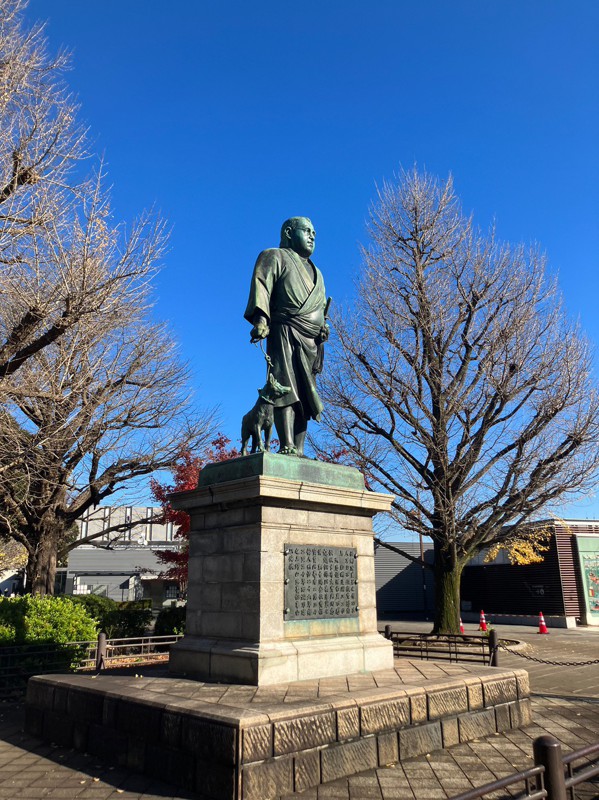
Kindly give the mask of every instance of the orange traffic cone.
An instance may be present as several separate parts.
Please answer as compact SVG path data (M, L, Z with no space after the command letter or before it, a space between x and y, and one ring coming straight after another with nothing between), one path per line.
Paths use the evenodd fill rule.
M487 623L485 617L484 611L482 609L480 613L479 629L480 631L487 632Z
M461 634L464 634L465 632L464 626L461 618L460 617L459 624L459 629Z
M539 615L539 628L538 633L541 634L549 634L549 632L547 626L545 622L544 617L542 612L540 612Z

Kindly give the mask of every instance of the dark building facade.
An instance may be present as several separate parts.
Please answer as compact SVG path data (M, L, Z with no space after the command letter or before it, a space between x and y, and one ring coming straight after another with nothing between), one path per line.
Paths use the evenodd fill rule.
M461 607L464 617L470 613L478 614L482 608L493 618L524 617L537 618L539 613L559 619L568 627L578 624L599 625L599 520L580 520L551 518L534 524L550 529L549 549L540 563L525 565L512 565L504 552L490 564L484 562L484 552L475 557L464 569L461 586ZM434 604L434 573L380 546L375 552L375 562L378 612L383 615L415 612L428 615ZM417 557L420 553L420 544L403 542L396 545ZM432 564L433 558L432 544L424 545L425 559Z

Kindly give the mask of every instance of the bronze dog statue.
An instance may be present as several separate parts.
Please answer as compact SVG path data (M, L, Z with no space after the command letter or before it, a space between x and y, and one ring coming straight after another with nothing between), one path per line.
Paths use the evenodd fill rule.
M270 372L266 384L258 392L259 397L252 409L243 417L241 430L242 448L241 455L248 455L248 443L251 436L251 453L269 451L270 445L272 428L274 423L274 401L290 391L290 387L281 385ZM262 439L262 431L264 431L264 443Z

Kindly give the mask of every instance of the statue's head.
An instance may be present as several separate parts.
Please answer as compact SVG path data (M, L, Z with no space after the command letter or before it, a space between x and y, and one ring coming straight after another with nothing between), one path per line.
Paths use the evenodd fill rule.
M305 258L309 257L313 252L315 245L315 232L312 223L308 218L302 217L292 217L284 222L281 229L281 236L280 247L286 247L292 249L301 256Z

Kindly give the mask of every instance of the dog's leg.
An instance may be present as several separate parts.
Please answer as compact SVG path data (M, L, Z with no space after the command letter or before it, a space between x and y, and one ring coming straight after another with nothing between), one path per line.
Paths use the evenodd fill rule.
M266 452L270 452L270 444L273 424L268 422L263 425L264 437L264 449Z
M256 427L255 435L257 440L257 452L264 452L264 447L262 437L262 428L259 422Z

